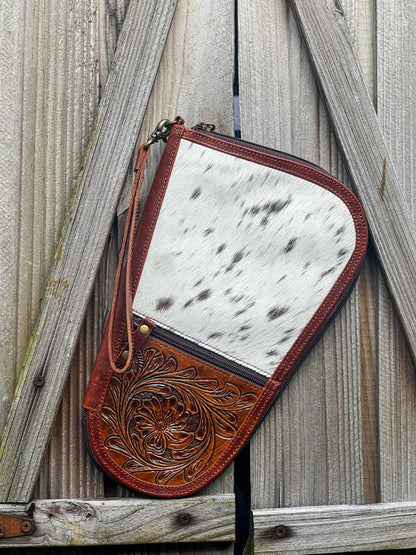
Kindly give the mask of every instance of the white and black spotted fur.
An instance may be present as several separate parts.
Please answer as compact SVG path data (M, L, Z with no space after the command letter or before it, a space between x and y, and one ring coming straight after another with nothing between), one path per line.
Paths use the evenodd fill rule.
M352 218L347 208L339 198L325 189L300 178L213 150L182 139L133 306L134 311L177 331L181 334L239 361L265 375L270 376L318 308L345 266L355 247L355 231Z

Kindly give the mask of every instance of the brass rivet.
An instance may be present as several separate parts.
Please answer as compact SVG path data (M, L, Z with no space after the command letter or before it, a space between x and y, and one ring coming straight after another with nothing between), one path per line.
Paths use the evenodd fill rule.
M140 333L144 335L146 335L149 331L150 329L148 325L144 324L142 324L139 329Z
M127 360L129 355L129 351L127 350L126 350L122 352L122 358L125 360Z

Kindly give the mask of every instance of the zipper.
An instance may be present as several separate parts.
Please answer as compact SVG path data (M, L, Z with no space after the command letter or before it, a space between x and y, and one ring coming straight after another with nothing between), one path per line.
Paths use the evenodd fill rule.
M331 174L319 166L302 158L281 151L266 147L262 145L226 135L214 131L215 127L213 124L208 124L203 121L192 127L192 130L210 134L219 138L229 143L248 147L249 148L254 148L260 152L276 156L276 155L284 159L305 165L311 168L316 169L328 175Z
M235 375L262 387L266 385L269 377L247 367L216 352L214 352L166 328L156 324L149 336L163 342L201 361L218 367ZM137 315L133 315L133 326L138 327L143 318Z

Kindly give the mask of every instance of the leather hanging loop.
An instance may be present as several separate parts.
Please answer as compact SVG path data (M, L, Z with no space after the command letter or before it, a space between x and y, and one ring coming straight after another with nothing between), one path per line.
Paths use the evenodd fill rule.
M111 368L114 372L122 373L130 366L134 352L134 334L132 309L133 283L132 266L133 250L140 207L140 194L146 162L150 152L150 146L155 142L162 140L166 142L171 129L175 125L183 125L184 121L181 116L177 116L171 121L167 119L161 121L147 140L139 149L137 162L135 167L136 175L133 186L132 194L127 216L119 259L112 305L109 319L108 340L108 355ZM121 316L125 318L127 329L127 345L124 352L129 352L123 367L118 367L116 363L120 358L119 348L121 343L120 330L114 330L114 323L121 310ZM120 295L124 292L125 298L124 305Z
M133 328L132 305L132 253L140 206L139 203L141 187L143 180L145 165L151 149L143 144L139 150L138 158L135 170L136 174L124 232L116 278L114 294L109 320L108 345L108 353L111 369L115 372L122 373L130 366L133 355ZM119 348L114 339L114 323L116 311L119 302L120 291L121 279L123 274L125 274L125 315L127 327L127 346L128 356L126 362L121 368L116 365L116 361L119 357L119 353L114 350ZM124 268L124 261L126 257L126 263Z

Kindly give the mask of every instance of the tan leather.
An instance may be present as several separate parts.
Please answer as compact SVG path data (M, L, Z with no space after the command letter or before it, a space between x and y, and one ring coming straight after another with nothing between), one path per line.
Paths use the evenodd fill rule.
M218 368L183 353L174 347L150 337L135 354L128 370L122 374L114 373L108 385L103 403L99 410L90 415L89 426L94 453L102 466L108 469L124 484L135 489L156 495L170 491L183 495L194 490L194 481L208 472L212 480L216 474L211 471L233 439L255 404L262 388L238 377L232 376Z

